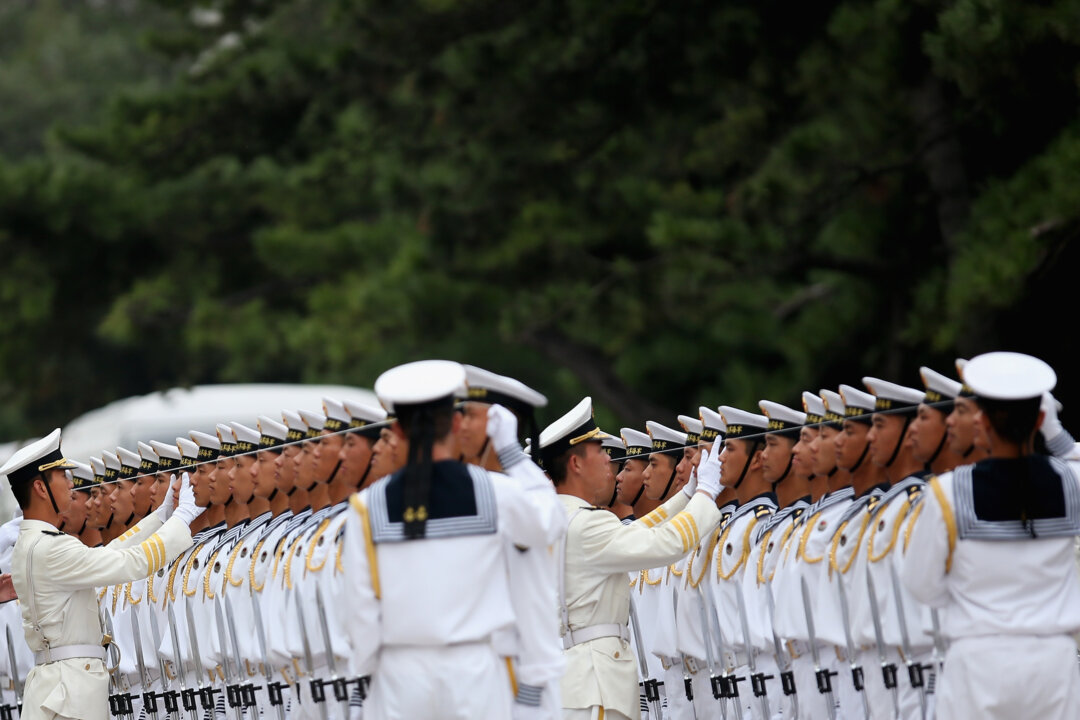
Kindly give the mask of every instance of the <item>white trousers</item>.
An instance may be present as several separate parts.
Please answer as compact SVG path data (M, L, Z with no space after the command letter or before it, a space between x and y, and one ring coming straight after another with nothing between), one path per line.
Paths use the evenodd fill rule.
M489 644L474 644L424 648L399 646L383 647L377 669L373 674L369 695L364 705L364 720L510 720L512 696L510 680L505 662Z
M1074 720L1080 717L1080 673L1077 666L1077 646L1069 635L1043 637L1027 636L994 636L960 639L953 642L946 655L944 672L937 689L936 717L942 720L1013 720L1017 718L1038 718L1042 720Z

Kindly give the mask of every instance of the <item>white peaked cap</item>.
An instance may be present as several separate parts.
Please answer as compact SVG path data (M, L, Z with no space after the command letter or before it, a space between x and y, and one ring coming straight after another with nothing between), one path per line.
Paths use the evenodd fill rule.
M806 414L770 400L760 400L759 405L762 412L768 420L768 432L779 432L806 425Z
M323 413L328 420L334 420L347 425L351 419L343 404L343 403L331 398L324 397L322 400Z
M920 376L926 390L925 402L932 403L954 399L960 394L962 387L961 383L933 370L923 365L920 369Z
M277 440L284 441L287 439L288 429L284 424L265 415L261 415L257 417L258 427L261 434Z
M646 427L652 442L652 449L655 451L681 448L687 446L687 434L673 429L651 420L646 422Z
M236 441L234 430L229 425L222 423L218 423L216 426L216 432L219 440L223 443L235 443Z
M620 431L621 438L626 449L628 457L646 454L650 453L652 449L652 442L650 436L646 433L627 427L623 427Z
M839 393L846 408L846 416L854 416L871 413L875 410L876 404L876 399L873 395L869 393L849 385L841 384L839 387Z
M108 470L112 470L119 471L121 467L121 462L119 457L114 453L106 450L102 452L102 458Z
M95 474L91 466L77 461L72 461L73 467L71 471L73 477L88 481L92 481Z
M101 458L91 457L90 460L90 465L95 475L104 477L106 470L106 466Z
M324 427L327 419L327 416L317 412L305 410L299 410L299 414L307 426L309 430L321 431Z
M571 410L546 427L540 434L539 439L541 458L545 463L557 457L570 448L582 442L601 442L606 436L595 423L591 397L585 397Z
M1057 377L1055 372L1045 361L1030 355L1012 352L992 352L977 356L969 361L964 369L964 381L977 396L989 399L1010 401L1037 398L1050 391L1056 386Z
M164 443L155 440L150 443L158 456L159 460L163 457L179 460L181 459L181 454L177 445Z
M306 432L307 426L300 414L298 412L291 410L283 410L282 415L284 423L289 430L298 431L302 433Z
M706 442L712 442L720 435L726 432L726 424L720 413L706 406L699 406L699 416L703 425L701 439Z
M121 462L121 478L130 477L138 473L142 462L141 457L136 453L124 448L117 448L117 455ZM126 467L130 469L129 474L122 469Z
M150 444L140 441L138 444L140 458L154 463L158 463L160 458L157 452Z
M827 389L822 389L819 393L824 403L826 411L826 415L834 415L843 418L846 414L846 406L843 399L839 393L835 391Z
M508 376L500 375L472 365L463 365L466 375L467 392L464 397L468 400L491 404L502 404L506 406L523 405L535 408L546 406L548 401L545 396L517 380Z
M823 398L820 396L805 390L802 394L802 401L803 409L806 415L806 424L811 425L820 423L824 421L826 412L826 408Z
M260 437L259 431L237 422L229 422L238 443L246 443L257 447L259 445Z
M11 484L20 483L31 479L41 472L52 469L72 469L75 465L70 461L64 458L60 450L61 430L57 428L48 435L24 446L15 452L0 469L0 475L7 475Z
M221 443L219 438L199 431L190 431L191 440L199 447L214 450L221 450Z
M765 416L748 412L731 406L722 405L718 409L726 425L726 439L736 439L744 436L761 434L767 430L769 420Z
M353 420L358 420L367 423L373 423L382 422L386 420L388 416L387 412L382 408L346 400L343 405L349 417L349 423Z
M464 368L458 363L444 360L423 360L400 365L384 372L376 380L374 387L376 395L388 412L394 412L395 406L420 405L464 396L466 389L466 376Z
M183 457L189 459L197 459L199 452L199 446L190 439L178 437L176 441Z
M618 450L621 455L625 448L621 438L613 436L609 434L605 434L601 442L603 447Z
M916 407L925 400L925 391L915 389L873 377L864 377L862 380L864 384L876 398L875 409L879 411L893 410L908 407Z
M678 415L677 419L680 425L687 435L686 442L687 445L696 445L701 440L701 436L704 428L704 425L701 419L685 415Z

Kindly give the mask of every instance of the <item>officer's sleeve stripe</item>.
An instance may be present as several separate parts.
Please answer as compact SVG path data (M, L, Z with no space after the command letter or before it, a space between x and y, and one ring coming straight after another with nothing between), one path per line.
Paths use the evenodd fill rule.
M148 571L147 574L151 574L156 571L155 562L152 543L148 541L139 544L145 555L148 567Z
M651 528L661 523L665 519L667 518L667 514L663 507L659 507L642 518L642 522L648 527Z
M689 541L689 535L684 527L684 520L681 515L675 517L671 523L679 533L681 537L684 551L689 549L690 544Z
M158 555L159 559L158 566L155 571L164 567L166 560L166 550L163 540L156 532L152 537L158 550Z
M695 546L700 542L700 533L693 515L689 513L683 513L682 515L685 519L691 532L692 540L692 545Z

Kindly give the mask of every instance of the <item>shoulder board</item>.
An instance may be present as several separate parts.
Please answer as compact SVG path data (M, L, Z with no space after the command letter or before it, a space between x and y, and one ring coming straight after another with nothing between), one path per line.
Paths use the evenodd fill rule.
M53 536L61 536L65 534L58 530L54 531L44 530L43 529L42 534Z
M590 506L588 507L583 507L582 509L593 511L604 510L607 508L603 508L596 506Z
M764 516L769 515L773 513L773 509L767 506L761 506L756 509L754 514L756 518L760 518Z

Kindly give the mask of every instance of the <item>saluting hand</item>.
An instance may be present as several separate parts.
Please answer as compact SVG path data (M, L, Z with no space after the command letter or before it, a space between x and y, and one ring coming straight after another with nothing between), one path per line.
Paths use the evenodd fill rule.
M491 441L492 446L497 453L513 445L518 445L518 423L517 418L510 410L499 404L495 404L488 407L487 420L487 434Z
M5 603L17 599L17 596L13 584L11 573L5 573L0 575L0 603Z
M705 492L713 501L721 491L721 468L719 460L720 451L714 447L711 454L708 449L702 448L702 456L697 469L697 492Z

